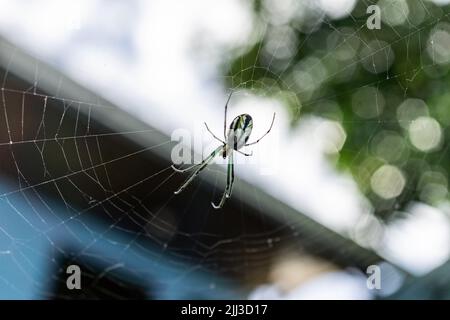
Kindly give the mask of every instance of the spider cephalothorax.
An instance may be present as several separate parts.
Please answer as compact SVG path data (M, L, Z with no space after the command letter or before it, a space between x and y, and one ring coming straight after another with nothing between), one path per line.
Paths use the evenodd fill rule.
M207 129L216 140L220 141L223 144L217 148L205 159L200 163L184 169L178 169L172 166L175 171L180 172L185 172L193 168L197 168L191 175L175 193L177 194L184 190L192 181L217 155L221 155L224 159L228 156L227 181L225 191L218 206L212 203L212 206L216 209L222 208L225 202L231 195L234 179L234 169L233 152L235 151L246 156L251 156L252 153L248 154L239 150L243 147L253 145L257 143L271 131L275 118L275 113L274 113L269 130L260 138L254 142L248 143L249 138L253 128L253 121L251 116L247 114L242 114L236 117L232 122L227 133L227 113L228 103L232 94L231 92L225 106L224 131L224 140L222 140L215 135L209 128L207 124L205 123Z

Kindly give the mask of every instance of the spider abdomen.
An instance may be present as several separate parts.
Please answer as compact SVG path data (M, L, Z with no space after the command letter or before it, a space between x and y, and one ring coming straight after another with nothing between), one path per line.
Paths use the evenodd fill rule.
M252 131L253 125L253 121L251 116L247 114L243 114L236 117L232 122L229 129L227 139L227 143L229 147L238 150L244 146L247 142L249 138Z

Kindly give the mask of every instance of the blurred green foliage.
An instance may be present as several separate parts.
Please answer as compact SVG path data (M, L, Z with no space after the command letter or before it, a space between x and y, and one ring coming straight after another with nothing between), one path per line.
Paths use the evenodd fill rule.
M330 19L313 1L259 0L254 6L256 41L234 58L228 73L230 81L229 86L262 90L264 94L279 97L291 113L293 127L308 114L339 121L347 135L345 143L339 154L339 167L349 169L362 190L372 202L379 217L386 220L412 200L418 200L435 205L448 198L448 178L450 155L448 148L450 116L450 25L449 20L450 6L440 6L428 1L382 0L378 2L359 1L349 15L338 19ZM381 29L370 30L366 24L368 18L367 7L372 4L378 4L381 9ZM383 174L390 174L389 170L380 171L377 181L374 173L384 165L389 165L399 169L404 179L402 183L395 174L386 178ZM376 183L387 190L387 195L376 191ZM397 182L404 185L391 187ZM421 116L423 121L416 122Z

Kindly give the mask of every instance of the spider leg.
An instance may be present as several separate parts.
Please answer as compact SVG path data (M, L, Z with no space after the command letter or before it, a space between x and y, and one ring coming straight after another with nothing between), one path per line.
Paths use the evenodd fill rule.
M227 126L227 114L228 104L233 93L233 91L231 91L229 96L225 105L225 109L224 122L224 139L227 140L226 132Z
M199 166L199 168L194 171L189 177L180 187L177 191L174 192L174 194L178 194L184 190L200 172L208 165L223 148L223 146L219 146L221 147L216 148L210 155L199 164L193 166Z
M252 156L253 155L253 151L249 152L251 153L246 153L239 150L233 150L245 156Z
M212 202L213 203L211 203L214 209L221 209L225 203L226 199L227 199L231 196L233 184L234 182L234 167L233 156L233 152L230 152L229 156L227 172L227 182L225 190L220 201L217 205Z
M221 142L222 144L226 144L226 143L217 137L209 128L206 122L204 123L206 127L206 128L211 135L217 140Z
M248 146L256 144L266 136L271 130L273 126L275 119L276 113L274 113L273 116L271 124L269 129L264 135L254 142L245 144L245 146Z
M179 169L174 166L176 165L173 165L171 166L173 170L177 172L182 173L186 172L196 167L201 165L203 163L197 163L199 164L195 164L184 169Z

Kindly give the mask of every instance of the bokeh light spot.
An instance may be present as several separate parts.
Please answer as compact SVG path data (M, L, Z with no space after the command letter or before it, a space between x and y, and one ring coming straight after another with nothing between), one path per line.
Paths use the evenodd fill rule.
M387 199L391 199L399 196L402 192L405 186L406 181L402 173L396 166L390 165L383 165L375 171L371 178L371 185L372 189L376 194L382 198Z
M409 129L409 134L411 143L418 149L425 152L431 151L436 149L439 145L441 141L442 135L442 131L440 126L438 122L434 119L430 117L419 117L410 124Z

